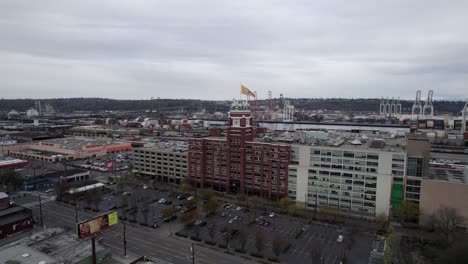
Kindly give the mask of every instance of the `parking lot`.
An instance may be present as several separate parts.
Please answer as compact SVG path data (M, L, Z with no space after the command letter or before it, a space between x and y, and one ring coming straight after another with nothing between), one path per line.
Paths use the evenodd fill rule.
M346 227L340 225L317 222L310 222L304 219L291 218L290 216L276 214L270 218L270 212L267 213L254 211L244 212L243 208L238 208L234 205L228 209L221 206L215 215L206 219L207 224L200 228L200 239L211 241L209 234L210 227L214 224L214 242L219 245L226 245L225 233L226 229L235 230L240 230L245 227L247 236L245 249L248 253L257 252L256 245L256 236L261 233L264 238L262 255L269 258L274 257L272 246L273 237L279 236L286 246L289 242L290 248L279 256L279 260L291 263L300 263L311 262L313 247L318 244L321 249L320 254L324 263L340 263L345 250L345 241L348 237L349 232ZM349 263L361 263L368 259L372 244L373 237L369 234L357 234L352 236L354 236L352 248L346 251L346 256ZM230 245L231 251L242 248L238 232L235 235L231 240ZM194 235L194 230L185 228L180 232L190 237ZM343 238L342 242L337 241L340 234ZM238 219L233 221L234 217Z
M100 212L117 211L120 219L125 219L129 222L137 224L145 225L156 228L169 224L160 216L163 209L179 206L184 201L170 196L168 192L164 192L156 190L139 188L132 188L128 187L123 190L117 191L110 189L106 191L93 192L92 199L87 200L83 195L76 205L80 208L89 208L95 210L97 207ZM161 198L166 199L166 204L160 203ZM171 221L177 225L178 222L177 217ZM126 210L121 207L126 204ZM181 207L176 215L180 214Z
M274 238L279 236L284 246L290 245L288 249L280 254L279 260L289 263L302 263L311 262L313 256L319 254L324 264L339 264L346 253L347 263L362 263L368 259L372 246L373 235L353 232L353 242L351 248L347 248L347 243L351 236L349 228L341 225L318 222L307 219L293 218L286 215L278 214L271 215L271 211L247 210L234 204L228 205L221 203L214 215L204 218L202 201L198 201L198 209L199 220L203 220L202 226L198 227L200 238L204 241L213 241L219 246L226 246L226 232L232 232L232 237L229 244L231 251L241 248L241 232L246 234L245 250L247 254L257 253L256 236L260 234L264 237L262 255L266 258L274 258L272 246ZM156 190L140 188L132 188L128 187L118 192L113 190L98 195L94 194L94 197L99 197L99 202L89 202L83 199L78 203L80 207L90 207L94 209L98 207L100 212L117 211L121 218L125 216L127 222L162 229L161 232L169 232L182 234L191 237L196 235L195 228L187 228L182 225L178 217L166 223L160 215L164 209L182 205L186 199L176 199L177 194ZM172 203L169 204L159 203L161 197ZM122 204L127 204L126 212L121 208ZM210 237L210 229L213 229L214 237ZM176 216L182 215L180 207ZM342 235L343 241L337 240Z
M95 157L91 157L87 159L78 160L67 162L67 164L77 167L103 172L107 172L120 171L129 169L129 164L132 160L132 152L122 152L124 153L112 154L108 154L103 156Z

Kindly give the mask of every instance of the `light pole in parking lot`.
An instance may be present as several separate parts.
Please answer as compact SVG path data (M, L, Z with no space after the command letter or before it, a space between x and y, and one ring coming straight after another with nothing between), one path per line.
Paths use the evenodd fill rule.
M171 228L172 222L171 224L172 220L170 220L169 223L170 236L172 236L172 226Z

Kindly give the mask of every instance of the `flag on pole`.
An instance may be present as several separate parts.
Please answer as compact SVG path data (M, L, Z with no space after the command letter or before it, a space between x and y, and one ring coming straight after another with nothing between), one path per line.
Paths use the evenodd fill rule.
M248 88L241 84L241 94L248 95L246 96L251 96L255 98L256 98L256 94L249 90Z

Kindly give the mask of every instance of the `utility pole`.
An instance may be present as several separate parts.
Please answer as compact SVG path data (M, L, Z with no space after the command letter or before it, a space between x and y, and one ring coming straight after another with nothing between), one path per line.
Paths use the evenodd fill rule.
M116 171L116 159L114 154L113 163L114 177L114 183L117 184Z
M40 223L42 227L43 225L43 220L42 209L41 194L39 194L39 203L40 219Z
M95 238L94 234L91 238L92 246L92 262L93 264L97 264L96 257L95 239Z
M193 242L192 245L191 249L192 253L192 264L195 264L195 246Z
M125 258L127 256L126 251L126 243L127 245L126 238L126 226L124 221L122 221L123 225L123 242L124 250L124 254Z
M77 203L75 203L75 222L77 225L78 221L78 214L77 207Z

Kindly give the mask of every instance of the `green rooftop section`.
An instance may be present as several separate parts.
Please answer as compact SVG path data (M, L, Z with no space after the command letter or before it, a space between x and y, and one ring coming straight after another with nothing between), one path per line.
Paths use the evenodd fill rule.
M403 185L399 183L395 183L392 185L391 202L393 211L394 210L398 209L400 206L402 202L403 198Z

